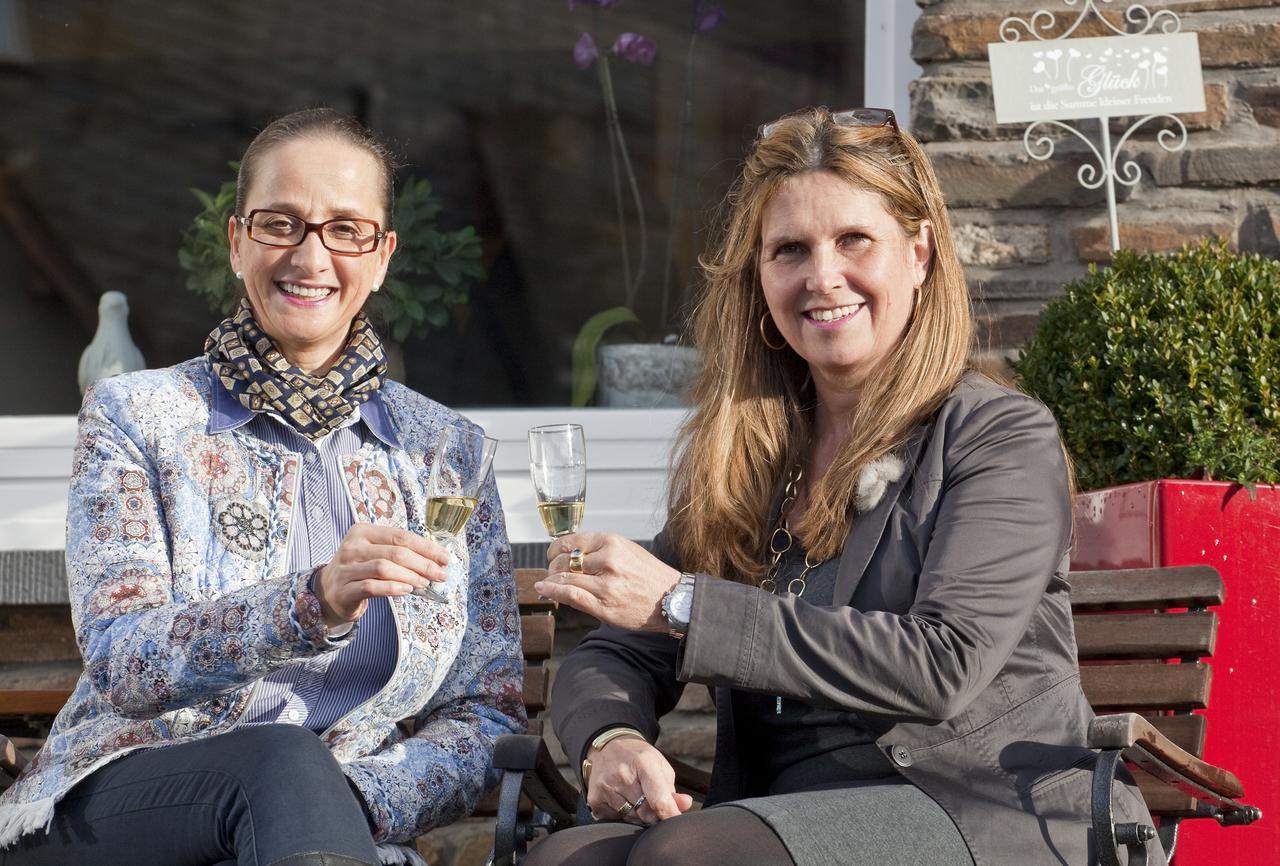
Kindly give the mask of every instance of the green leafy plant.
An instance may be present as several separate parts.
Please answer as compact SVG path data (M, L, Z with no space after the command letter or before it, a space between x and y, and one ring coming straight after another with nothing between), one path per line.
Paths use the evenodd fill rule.
M213 311L225 316L233 310L242 293L242 286L231 271L228 256L227 224L235 208L236 186L234 180L222 183L213 194L193 187L191 191L203 208L183 232L178 254L179 265L187 272L186 287L196 294L204 297ZM229 166L233 173L238 173L239 162L230 162Z
M448 323L452 307L466 302L472 281L484 278L480 238L471 225L452 232L437 229L437 218L444 207L425 178L412 178L402 184L394 202L394 221L398 244L382 289L369 300L369 313L389 338L400 344L411 336L422 337ZM203 207L184 232L178 254L179 264L187 273L186 288L206 298L212 310L226 316L234 309L243 291L240 283L229 270L227 224L235 206L235 181L226 181L213 194L199 189L190 190ZM230 164L233 171L238 171L237 163Z
M394 221L398 242L384 286L372 303L372 315L387 326L392 339L402 343L408 336L423 337L432 328L442 328L448 321L451 307L467 301L472 280L484 279L485 273L480 261L482 251L480 237L471 225L455 231L440 231L435 224L443 205L426 179L416 178L404 183L395 201Z
M1065 296L1048 305L1016 368L1024 389L1046 403L1057 418L1083 490L1164 477L1200 477L1234 481L1247 485L1280 482L1280 414L1275 387L1280 371L1280 263L1260 256L1232 253L1222 240L1208 240L1171 255L1143 255L1121 250L1108 268L1091 267L1086 276L1068 285Z
M639 324L640 320L630 307L618 306L594 315L583 325L575 339L572 351L572 368L573 372L571 398L572 406L584 406L590 401L598 380L596 357L599 345L606 331L616 326L628 323Z

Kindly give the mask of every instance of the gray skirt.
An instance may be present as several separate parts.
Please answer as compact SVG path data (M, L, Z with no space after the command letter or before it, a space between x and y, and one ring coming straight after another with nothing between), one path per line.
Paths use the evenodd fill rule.
M873 780L857 784L732 801L714 808L744 808L763 820L781 839L797 866L968 866L974 862L965 842L947 813L926 793L903 779Z

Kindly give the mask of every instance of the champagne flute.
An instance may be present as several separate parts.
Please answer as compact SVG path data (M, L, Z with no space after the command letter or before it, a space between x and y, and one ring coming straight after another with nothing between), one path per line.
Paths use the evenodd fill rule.
M532 428L529 432L530 468L537 498L539 515L549 535L553 538L578 531L582 521L585 503L586 475L585 440L582 427L576 424L558 424Z
M436 444L429 477L426 527L432 539L446 546L459 535L475 507L483 484L489 473L498 442L475 429L449 425L442 429ZM430 587L415 590L415 594L438 601L448 601L440 592Z

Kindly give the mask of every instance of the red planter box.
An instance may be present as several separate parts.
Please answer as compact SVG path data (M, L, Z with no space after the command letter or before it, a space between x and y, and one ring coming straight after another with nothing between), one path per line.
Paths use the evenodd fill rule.
M1178 866L1233 866L1237 864L1280 864L1280 487L1258 485L1256 502L1241 486L1220 482L1166 480L1133 484L1081 494L1075 500L1076 538L1072 569L1112 569L1207 564L1218 568L1226 587L1226 601L1218 608L1220 627L1213 663L1213 679L1208 711L1206 760L1235 773L1245 786L1245 801L1262 809L1264 819L1249 827L1223 828L1208 820L1183 822L1176 851Z

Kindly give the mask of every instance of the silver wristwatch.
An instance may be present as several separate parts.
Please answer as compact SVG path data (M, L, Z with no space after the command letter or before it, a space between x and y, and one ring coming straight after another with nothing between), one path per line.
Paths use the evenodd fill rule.
M695 578L693 574L683 573L674 587L665 594L661 603L661 611L668 623L670 635L679 639L685 638L690 624L695 584Z

